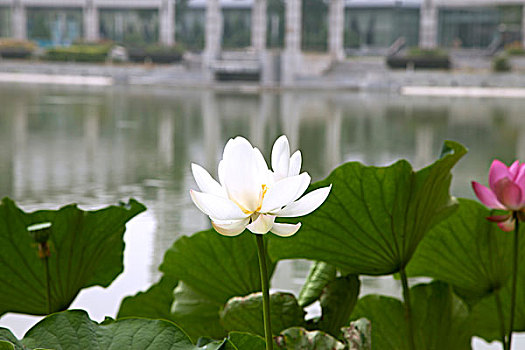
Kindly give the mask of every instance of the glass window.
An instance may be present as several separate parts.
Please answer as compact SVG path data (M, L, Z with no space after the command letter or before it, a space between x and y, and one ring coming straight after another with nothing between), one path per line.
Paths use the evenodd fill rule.
M249 47L251 44L251 9L229 9L222 9L223 17L223 47L227 49L230 48L240 48Z
M328 7L323 0L303 0L302 17L302 49L306 51L327 51L328 32L327 23Z
M200 51L204 48L205 40L205 9L193 9L186 6L187 2L179 2L181 7L177 7L176 14L176 33L175 38L176 42L183 44L185 48L195 51Z
M37 42L39 46L52 46L71 45L74 41L82 38L82 30L83 18L81 9L58 9L36 8L27 8L27 31L28 39Z
M157 43L159 39L159 22L157 10L124 10L102 9L99 13L99 22L100 38L107 39L121 43L130 43L139 45Z
M0 37L9 37L11 34L10 10L8 7L0 7Z
M345 47L350 48L373 47L384 48L388 47L400 37L404 37L408 46L414 46L418 44L419 30L419 9L413 8L408 8L394 7L392 8L346 8L345 15Z
M481 8L450 9L440 9L439 14L439 45L447 47L484 48L490 45L492 41L496 39L498 35L498 29L500 22L500 18L498 8L479 7Z
M272 48L280 48L284 47L285 17L285 5L283 0L268 0L267 5L267 47Z

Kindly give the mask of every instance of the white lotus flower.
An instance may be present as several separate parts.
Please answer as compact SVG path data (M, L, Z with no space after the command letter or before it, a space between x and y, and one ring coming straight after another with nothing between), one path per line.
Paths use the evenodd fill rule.
M294 224L275 223L276 217L295 217L307 215L319 207L326 200L332 186L317 189L298 199L303 195L310 183L311 179L307 172L300 173L301 163L301 154L298 150L290 157L289 143L285 135L275 141L272 151L272 172L268 167L263 155L243 137L237 137L228 141L223 152L223 158L219 164L218 171L220 183L213 179L211 175L203 168L196 164L192 164L192 171L198 186L202 192L191 190L190 194L193 201L200 210L211 218L213 227L221 234L228 236L235 236L243 232L246 228L256 234L264 234L270 231L277 235L285 237L296 234L302 223Z

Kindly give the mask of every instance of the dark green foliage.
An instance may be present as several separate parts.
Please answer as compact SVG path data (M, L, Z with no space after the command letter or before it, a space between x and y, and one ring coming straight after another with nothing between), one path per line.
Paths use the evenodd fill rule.
M83 62L90 62L97 63L106 61L110 50L111 46L106 44L92 45L79 44L66 47L55 47L47 50L44 56L44 59L52 61L60 61Z
M123 258L125 223L146 209L143 205L133 199L126 205L113 206L94 211L83 211L75 205L69 205L57 210L44 210L31 213L26 213L19 209L13 201L5 197L0 205L0 284L2 291L0 295L0 316L6 312L15 312L39 315L48 314L46 290L46 278L44 261L39 257L39 247L26 228L32 224L46 222L52 222L51 234L47 243L49 250L48 260L50 273L51 311L56 312L67 308L81 289L96 285L107 287L123 270Z
M299 295L298 301L300 306L304 307L308 306L317 300L318 300L327 284L328 284L336 278L337 269L334 266L323 262L314 262L312 265L308 276Z
M368 167L356 162L347 163L339 167L326 179L312 185L311 190L332 184L332 191L323 205L313 213L301 219L303 225L298 234L286 239L271 237L269 244L269 253L274 259L301 258L324 261L334 265L347 273L377 275L387 275L397 272L409 262L418 245L428 231L441 219L449 215L456 208L448 193L451 179L450 170L467 151L464 147L454 142L446 142L442 157L430 166L415 172L407 161L400 161L388 167Z
M508 58L506 55L500 55L493 58L492 65L493 71L498 72L506 72L511 71L512 68Z
M226 330L231 330L242 331L264 336L264 327L262 311L262 293L255 293L244 297L236 297L229 300L224 307L220 314L222 324ZM276 293L271 295L270 300L270 311L272 322L272 334L277 335L282 331L291 327L304 325L304 312L293 295L286 293Z
M470 349L470 340L472 333L466 305L452 293L451 289L444 283L436 282L426 285L419 285L411 288L412 300L413 320L416 327L415 341L417 350L437 350L441 349L454 350L465 350ZM369 295L359 300L351 318L356 319L364 317L370 320L372 325L372 342L374 350L405 350L409 348L407 343L408 335L407 324L405 320L403 304L397 299L389 297L374 295Z

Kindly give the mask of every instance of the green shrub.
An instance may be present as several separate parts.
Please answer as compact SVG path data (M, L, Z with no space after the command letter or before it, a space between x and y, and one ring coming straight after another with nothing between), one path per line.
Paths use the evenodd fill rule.
M413 47L409 49L407 53L407 57L448 57L448 53L446 51L439 49L425 49L417 47Z
M69 47L56 47L47 50L44 58L51 61L62 61L85 62L104 62L106 59L111 48L111 46L106 44L83 44L79 45L73 45Z
M31 56L36 47L35 43L30 41L10 39L0 39L0 57L5 58L26 58Z
M138 62L142 62L146 59L150 59L153 63L170 63L177 62L181 60L185 51L184 47L182 45L178 44L171 46L165 46L156 44L143 47L138 46L131 47L127 47L129 58L131 61Z
M511 66L507 56L505 55L501 55L493 58L492 65L493 71L498 72L507 72L511 70Z
M407 50L406 54L388 56L386 60L388 67L395 69L405 69L410 66L417 69L451 69L451 61L448 52L440 49L424 49L417 47L413 47Z

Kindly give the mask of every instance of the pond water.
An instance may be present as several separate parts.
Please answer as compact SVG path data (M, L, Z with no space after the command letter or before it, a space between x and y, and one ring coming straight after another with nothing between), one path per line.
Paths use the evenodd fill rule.
M106 316L115 316L122 298L147 288L159 278L158 267L165 251L177 238L210 227L208 219L191 203L188 190L196 187L190 171L190 162L201 164L214 175L225 143L232 137L242 134L260 148L268 159L274 140L283 133L287 135L293 148L303 151L303 169L311 174L314 180L322 179L335 167L343 162L356 160L371 165L387 165L401 158L409 159L418 168L430 163L437 157L444 139L456 140L466 145L471 152L455 167L452 194L473 198L469 183L473 178L485 183L489 166L495 156L509 163L517 158L525 161L525 101L517 99L473 99L406 97L395 94L327 93L322 92L244 93L133 88L84 89L10 86L0 86L0 195L13 197L24 209L56 208L76 201L82 208L97 208L133 197L144 203L149 210L130 221L126 235L125 271L108 289L96 287L83 291L73 303L72 308L87 308L92 318L100 321ZM273 282L273 288L297 292L308 269L308 263L301 261L281 262ZM0 319L0 326L10 327L19 337L40 318L9 314ZM399 285L390 279L365 279L363 294L380 290L384 294L399 295ZM475 349L488 348L478 341Z

